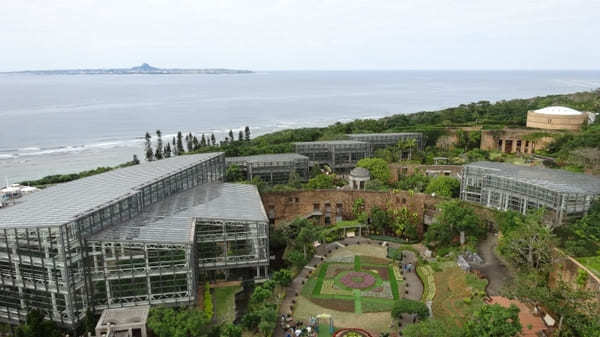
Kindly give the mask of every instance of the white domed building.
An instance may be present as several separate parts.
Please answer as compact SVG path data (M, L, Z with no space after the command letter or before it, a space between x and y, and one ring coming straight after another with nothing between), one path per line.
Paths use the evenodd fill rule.
M351 186L353 190L366 190L366 184L370 179L370 173L368 169L361 167L357 167L352 169L348 178Z
M571 108L560 106L551 106L541 109L528 111L526 126L530 128L546 129L551 130L578 130L585 124L589 117L588 113L579 111Z

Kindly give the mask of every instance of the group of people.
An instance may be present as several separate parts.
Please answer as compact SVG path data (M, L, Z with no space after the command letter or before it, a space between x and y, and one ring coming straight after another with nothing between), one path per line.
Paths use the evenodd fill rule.
M305 325L302 321L298 321L293 324L289 324L291 320L291 316L289 315L286 317L285 315L281 315L282 326L286 332L285 335L287 337L311 337L316 336L316 330L318 324L316 319L313 317L311 317L309 324Z
M407 272L411 272L413 269L413 267L412 263L404 264L403 262L402 266L404 271Z

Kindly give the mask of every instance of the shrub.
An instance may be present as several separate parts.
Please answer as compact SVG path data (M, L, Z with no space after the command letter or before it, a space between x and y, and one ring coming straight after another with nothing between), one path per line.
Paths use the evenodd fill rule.
M421 302L407 299L401 299L395 303L391 313L392 318L400 319L401 315L405 313L412 314L417 314L419 319L426 319L429 315L429 310L425 304Z

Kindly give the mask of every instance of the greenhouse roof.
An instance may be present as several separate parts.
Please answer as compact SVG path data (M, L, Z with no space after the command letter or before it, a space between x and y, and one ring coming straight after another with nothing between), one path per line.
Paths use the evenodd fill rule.
M257 189L254 185L244 184L226 184L209 184L199 185L185 191L173 195L151 206L140 215L122 224L111 226L92 236L89 240L98 241L136 241L159 242L191 242L193 238L193 223L195 218L257 222L269 222Z
M51 226L61 225L75 220L79 217L112 204L133 194L145 186L181 171L218 156L223 153L205 153L207 154L188 155L150 162L118 169L65 183L52 186L19 199L17 204L0 210L0 228Z
M465 168L477 168L486 170L486 175L502 177L512 179L527 184L535 185L541 187L554 191L564 193L576 193L594 195L600 194L600 178L579 173L575 173L563 170L534 167L520 166L506 163L481 161L465 165Z
M230 163L241 162L257 163L262 162L278 162L298 160L308 160L308 157L295 153L284 153L280 154L268 154L248 156L230 157L226 157L226 162L232 162Z
M368 143L360 141L350 140L333 140L329 141L323 141L303 142L297 142L293 144L300 145L357 145L368 144Z

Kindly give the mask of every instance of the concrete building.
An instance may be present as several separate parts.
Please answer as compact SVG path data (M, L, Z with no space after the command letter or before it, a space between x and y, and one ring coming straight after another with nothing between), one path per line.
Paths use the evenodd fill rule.
M549 131L541 132L540 130L522 129L502 129L498 130L482 130L480 148L487 151L497 151L506 153L527 154L534 154L536 150L542 150L554 140L551 134L560 133L559 131Z
M95 329L96 337L148 337L146 326L150 307L148 306L138 306L140 307L111 309L104 309Z
M357 168L352 169L348 177L350 185L353 190L366 190L366 184L370 179L370 174L368 169L360 167L355 167Z
M593 201L600 197L600 178L592 176L553 169L528 167L496 162L476 162L464 166L461 184L461 199L497 209L518 211L524 214L531 210L542 208L546 210L546 217L549 222L558 225L583 216L589 209Z
M333 141L299 142L295 143L295 152L309 158L311 166L316 164L321 165L327 165L336 171L348 171L356 166L357 162L361 159L371 157L372 153L371 144L366 142L349 140L337 140Z
M559 106L551 106L541 109L529 111L528 110L526 127L531 128L553 130L570 130L575 131L580 129L587 122L589 117L588 113L575 110L567 107Z
M238 165L244 173L248 182L255 177L259 177L262 181L273 184L284 184L288 183L291 173L295 172L301 181L307 181L309 177L309 161L308 157L295 153L286 153L282 154L270 154L249 156L233 157L227 157L226 162L227 168L231 165Z
M422 133L410 132L404 133L379 133L357 134L348 134L347 137L352 140L359 141L367 142L371 144L371 148L373 152L379 149L397 145L401 141L414 140L415 146L413 151L422 151L424 147L424 142Z
M99 311L104 309L162 304L190 304L196 302L198 281L202 278L214 277L217 271L225 276L265 278L268 271L268 220L257 190L253 185L223 184L225 161L223 153L211 153L176 157L115 170L51 187L21 198L17 204L0 211L0 320L12 323L23 321L29 309L36 308L45 313L47 318L67 327L76 327L85 316L87 310Z

